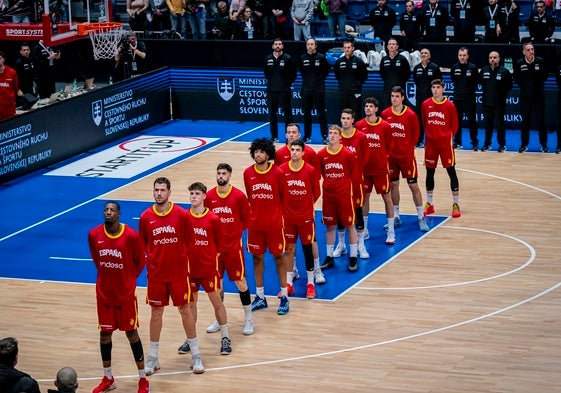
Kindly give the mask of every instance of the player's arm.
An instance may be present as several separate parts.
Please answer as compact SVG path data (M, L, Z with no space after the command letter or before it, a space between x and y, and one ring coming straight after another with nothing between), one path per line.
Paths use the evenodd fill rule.
M133 261L136 267L137 277L141 274L146 262L144 247L139 234L136 233L135 232L131 242Z
M99 262L98 255L99 255L95 246L95 240L91 231L88 235L88 242L90 253L91 256L96 267L97 269L99 266Z

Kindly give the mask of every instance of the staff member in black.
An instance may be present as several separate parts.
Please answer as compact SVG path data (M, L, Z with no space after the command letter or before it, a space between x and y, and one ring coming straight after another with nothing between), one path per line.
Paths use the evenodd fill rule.
M506 129L504 119L506 104L506 99L510 90L512 89L512 77L510 71L500 65L500 56L498 52L494 51L489 53L489 65L481 69L480 73L482 89L482 99L483 113L485 120L485 141L480 151L486 151L490 149L492 141L493 128L495 121L497 125L497 139L499 146L497 151L502 154L506 149Z
M476 29L475 25L476 15L480 10L476 10L474 5L471 0L452 0L450 4L450 13L453 18L453 26L454 32L453 41L460 43L473 43L475 40L475 33Z
M374 31L374 35L378 38L385 42L392 36L392 30L396 23L396 12L391 8L387 5L387 0L378 0L378 5L370 11L369 16L369 21L371 26Z
M422 17L415 7L413 1L409 0L406 3L406 10L401 14L399 23L402 39L403 37L403 48L408 51L418 50L422 32Z
M411 74L411 70L408 60L402 55L398 53L399 46L397 40L394 38L390 38L387 43L387 55L383 57L380 62L380 76L384 83L383 86L383 108L386 108L391 105L390 95L393 87L398 86L402 87L405 91L406 84Z
M274 142L278 142L278 128L277 111L280 106L284 113L285 125L293 122L291 102L291 86L296 78L296 65L291 56L283 52L284 46L282 40L278 38L274 40L272 45L273 53L266 56L264 64L264 74L267 81L267 103L269 112L269 116L271 139Z
M55 74L54 70L55 64L54 60L59 60L61 56L61 51L54 51L49 47L44 44L43 40L40 40L37 45L33 48L32 57L37 73L37 88L40 98L48 98L56 91L55 82Z
M422 13L423 23L422 23L424 35L424 41L429 42L446 42L446 27L449 23L449 16L447 8L440 5L437 0L429 0L429 3L424 6L421 13Z
M422 48L420 52L421 58L421 62L414 67L413 72L413 77L416 88L416 94L415 98L416 102L416 112L419 119L420 129L419 139L417 143L417 147L424 147L424 128L421 113L421 106L424 101L432 96L432 81L436 79L442 79L442 74L439 66L435 63L431 61L431 54L429 48Z
M530 121L532 112L534 112L537 121L541 151L545 153L549 152L547 145L548 138L544 112L545 106L545 100L544 85L548 75L543 59L534 55L534 45L528 42L523 45L523 51L524 57L516 62L514 66L514 80L520 89L520 103L522 119L521 130L521 145L519 149L519 153L523 153L528 150L530 134Z
M338 81L338 92L340 103L340 112L344 109L349 108L353 110L355 114L362 113L362 86L368 78L368 73L366 64L358 57L354 56L354 44L350 41L345 41L343 45L344 55L337 60L334 67L335 76Z
M329 72L329 65L324 55L317 52L317 41L313 38L307 38L306 45L307 52L302 55L298 65L302 78L302 85L301 94L304 119L304 142L307 143L311 142L312 128L312 110L315 105L317 111L323 144L327 144L327 134L328 130L325 103L325 80Z
M473 151L478 151L478 130L476 118L476 97L475 93L479 82L479 73L478 68L475 64L468 62L469 58L469 50L465 47L458 49L458 62L453 65L450 70L451 78L454 84L454 88L453 92L454 96L453 102L456 107L458 118L458 130L454 137L454 148L462 149L462 122L464 114L468 117L468 125Z
M557 128L557 148L556 146L555 154L560 154L561 152L561 110L557 110L558 119ZM557 108L561 108L561 64L559 64L559 65L556 72L556 79L558 88L557 99Z

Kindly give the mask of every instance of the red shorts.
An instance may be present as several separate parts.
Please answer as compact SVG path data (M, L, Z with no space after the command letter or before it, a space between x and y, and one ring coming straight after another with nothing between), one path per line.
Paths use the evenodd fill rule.
M97 309L99 330L105 332L111 332L118 329L122 331L131 331L139 327L138 312L138 302L137 302L136 294L127 299L117 306L113 305L108 305L97 301Z
M353 225L355 220L355 206L351 195L339 196L334 197L330 196L328 197L324 196L322 202L322 222L327 226L333 226L339 223L345 227Z
M383 175L365 175L364 178L365 179L364 184L364 189L365 193L371 193L374 188L377 194L385 194L389 192L391 183L389 173Z
M315 226L314 221L315 220L311 219L300 225L292 224L285 224L285 231L284 229L286 243L296 243L298 237L300 237L302 245L306 245L311 244L315 241Z
M435 169L437 166L439 156L443 167L446 168L454 166L456 164L455 157L455 151L451 142L450 145L440 146L429 144L425 144L425 166L428 168Z
M389 157L389 165L390 179L399 179L400 176L406 179L409 179L418 177L418 169L415 154L410 155L412 156L406 157Z
M246 276L244 253L243 249L240 247L237 251L222 252L218 259L219 270L219 274L224 278L224 272L227 272L228 276L231 281L239 281L244 280Z
M279 228L278 230L264 231L248 230L248 239L247 244L248 250L251 254L258 255L265 254L267 247L272 255L279 255L285 252L284 228Z
M216 275L212 277L200 278L190 277L190 285L192 293L196 293L199 291L199 287L202 286L205 292L209 293L222 290L221 281L221 277L218 275Z
M152 280L148 280L146 303L152 306L160 307L169 305L169 298L171 297L174 306L181 306L192 301L193 299L189 283L189 279L187 276L185 279L173 281L174 282L159 282Z

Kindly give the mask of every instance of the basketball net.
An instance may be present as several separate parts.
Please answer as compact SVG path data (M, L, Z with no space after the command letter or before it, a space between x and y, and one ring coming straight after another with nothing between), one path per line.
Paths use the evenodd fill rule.
M118 27L100 27L96 29L88 30L88 33L92 43L94 59L96 60L105 59L112 59L118 52L118 46L122 39L124 32L121 25Z

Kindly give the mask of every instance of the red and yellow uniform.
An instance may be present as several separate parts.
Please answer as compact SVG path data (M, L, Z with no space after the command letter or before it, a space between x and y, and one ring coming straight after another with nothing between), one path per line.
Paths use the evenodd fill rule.
M319 176L320 170L319 159L318 159L316 151L308 145L305 145L304 153L302 157L304 161L312 166L316 170ZM285 163L289 162L291 159L291 153L289 145L285 145L277 150L275 157L275 165L280 166Z
M455 165L455 154L452 139L458 128L458 120L455 105L446 98L441 102L436 102L432 97L423 102L421 109L422 117L425 130L425 166L428 168L437 168L438 158L440 157L443 167L447 168Z

